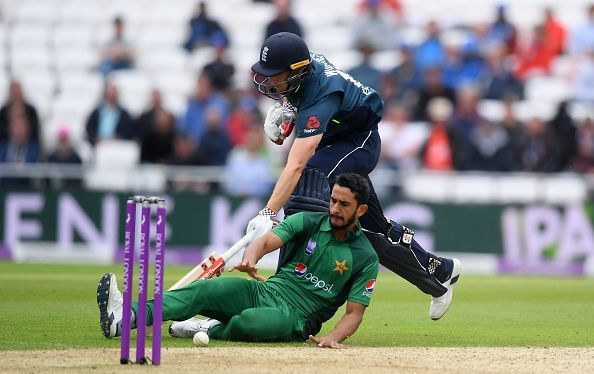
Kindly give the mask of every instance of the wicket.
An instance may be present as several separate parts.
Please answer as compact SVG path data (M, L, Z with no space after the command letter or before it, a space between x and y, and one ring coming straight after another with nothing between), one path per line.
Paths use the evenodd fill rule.
M136 364L146 364L148 360L145 354L147 297L150 241L151 205L157 205L156 239L154 265L155 274L154 279L153 335L152 340L152 365L159 365L161 360L162 320L165 247L166 205L164 199L156 197L135 196L128 198L126 207L124 250L123 304L120 360L121 364L133 363L129 357L131 328L131 305L133 288L133 280L134 258L136 235L136 214L137 206L141 205L138 290L138 309L136 317L137 334L136 347Z

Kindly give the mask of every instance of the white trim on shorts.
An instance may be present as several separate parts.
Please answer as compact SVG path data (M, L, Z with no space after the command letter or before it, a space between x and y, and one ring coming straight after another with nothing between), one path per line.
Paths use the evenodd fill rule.
M331 171L329 173L327 177L330 177L342 161L357 150L363 148L366 142L372 134L373 130L371 130L368 135L365 139L361 145L345 155L345 156L341 158Z

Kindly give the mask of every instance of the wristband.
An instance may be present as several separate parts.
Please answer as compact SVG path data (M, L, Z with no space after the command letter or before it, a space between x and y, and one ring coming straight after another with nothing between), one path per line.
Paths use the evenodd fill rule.
M276 216L277 213L275 211L268 207L265 207L257 214L260 215L267 217L272 217Z

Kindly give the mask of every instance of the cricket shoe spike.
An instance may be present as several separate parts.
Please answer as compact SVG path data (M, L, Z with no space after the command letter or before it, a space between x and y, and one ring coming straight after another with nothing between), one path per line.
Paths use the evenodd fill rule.
M110 339L121 335L121 325L123 306L122 308L123 302L122 295L118 288L115 274L111 273L107 273L100 280L97 290L97 302L100 314L100 326L103 334L106 338Z
M184 321L174 321L169 327L169 334L174 337L187 338L192 338L199 331L207 333L213 327L217 325L221 324L221 322L217 320L213 319L200 319L193 317L189 319Z
M432 320L439 320L447 311L451 303L453 294L453 288L459 278L461 271L461 262L457 259L453 259L453 267L452 272L449 278L442 285L448 289L442 296L437 297L433 297L431 302L429 311L429 315Z

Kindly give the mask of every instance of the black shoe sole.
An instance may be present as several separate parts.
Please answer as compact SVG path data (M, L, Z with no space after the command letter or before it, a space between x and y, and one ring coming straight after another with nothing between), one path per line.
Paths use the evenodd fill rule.
M109 317L107 313L107 305L109 298L110 283L111 279L111 274L108 273L103 276L100 281L97 290L97 303L99 308L100 314L100 326L103 334L106 338L110 339L110 324Z

